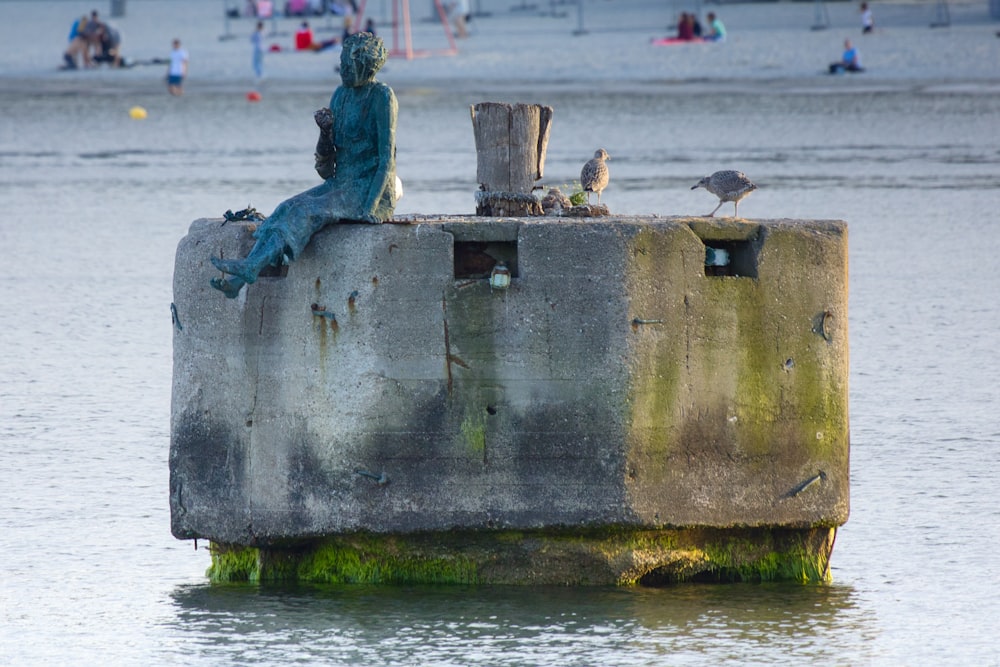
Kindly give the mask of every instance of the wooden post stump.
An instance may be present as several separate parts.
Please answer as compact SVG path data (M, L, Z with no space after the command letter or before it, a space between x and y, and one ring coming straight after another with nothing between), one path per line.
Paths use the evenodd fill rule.
M543 214L540 203L532 193L536 181L542 178L553 108L541 105L484 102L471 106L471 113L477 152L477 179L481 188L476 194L476 214L483 216L519 216Z

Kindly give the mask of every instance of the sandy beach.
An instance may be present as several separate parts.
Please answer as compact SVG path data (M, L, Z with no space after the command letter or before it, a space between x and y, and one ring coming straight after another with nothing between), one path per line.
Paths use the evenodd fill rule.
M552 88L612 91L663 89L706 89L738 91L765 85L781 88L826 90L938 88L1000 92L1000 23L991 18L987 2L949 5L950 26L931 28L939 16L934 2L874 4L877 32L862 36L857 3L783 2L715 5L649 0L584 0L582 16L578 5L540 1L534 10L524 10L516 0L482 0L475 3L470 38L458 41L458 55L391 59L380 78L395 87L482 91L542 90ZM190 53L190 74L186 83L187 94L248 89L252 84L249 36L255 24L251 18L225 19L222 3L205 0L128 0L124 17L110 18L110 3L73 0L0 0L0 90L105 93L163 88L164 66L150 62L167 56L172 37L179 37ZM266 21L267 44L282 49L266 55L264 86L270 90L325 88L336 82L334 52L294 52L292 34L302 19L282 18ZM141 64L128 69L58 70L72 19L95 8L122 32L125 59ZM652 39L672 35L679 11L695 11L701 16L713 9L727 25L727 42L653 46ZM435 50L448 46L441 24L430 21L430 0L412 1L413 48ZM844 38L851 38L860 49L866 73L833 77L824 73L828 63L839 58ZM371 0L366 7L388 45L394 46L390 1ZM340 33L339 17L314 17L311 22L320 40ZM401 31L396 46L403 47Z

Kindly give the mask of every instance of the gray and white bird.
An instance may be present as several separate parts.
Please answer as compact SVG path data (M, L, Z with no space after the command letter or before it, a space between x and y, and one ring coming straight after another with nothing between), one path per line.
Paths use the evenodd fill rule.
M594 152L594 157L583 166L580 179L583 190L587 193L588 203L590 202L590 192L596 192L598 196L598 203L600 204L602 191L607 185L609 181L609 172L605 161L610 159L608 153L602 148Z
M734 217L738 217L738 202L758 188L750 181L743 172L732 170L721 170L701 179L691 190L703 187L719 198L719 205L705 217L713 217L716 211L726 202L734 202Z

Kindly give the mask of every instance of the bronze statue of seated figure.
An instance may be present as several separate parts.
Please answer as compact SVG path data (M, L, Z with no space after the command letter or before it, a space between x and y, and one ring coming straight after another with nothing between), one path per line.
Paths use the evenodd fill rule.
M395 140L397 101L390 87L374 79L386 60L387 52L381 39L369 33L357 33L344 40L340 70L342 84L334 91L328 108L315 112L315 119L320 131L315 157L316 170L325 182L279 204L274 211L254 232L255 244L245 259L211 258L213 265L229 277L212 279L210 284L230 298L235 298L245 284L254 283L263 268L297 258L314 234L328 224L342 222L381 223L391 219L396 201Z

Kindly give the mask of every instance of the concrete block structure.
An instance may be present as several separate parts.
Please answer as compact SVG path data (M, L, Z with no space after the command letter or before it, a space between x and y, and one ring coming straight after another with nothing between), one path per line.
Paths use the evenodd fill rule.
M213 541L213 579L604 584L659 583L695 579L828 579L834 532L849 516L847 229L844 222L612 216L592 219L415 216L384 225L332 225L318 233L295 263L272 270L231 301L212 289L210 255L244 256L252 245L253 223L198 219L177 248L174 284L174 365L170 465L171 528L177 538ZM490 275L501 263L510 275L509 288L491 288Z

